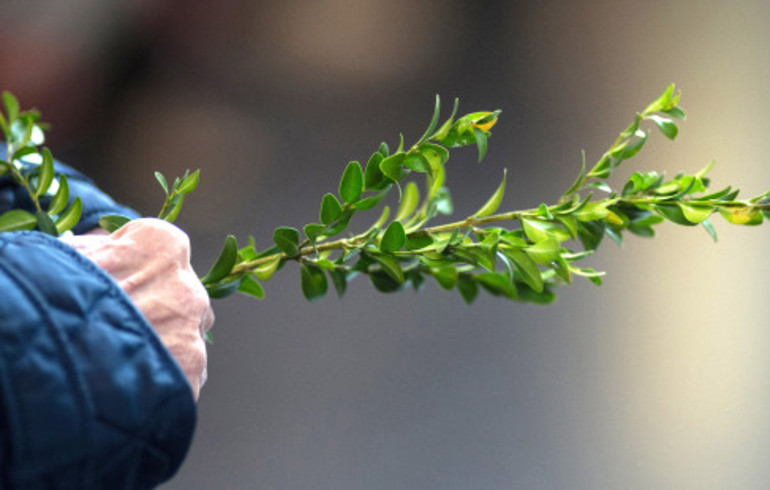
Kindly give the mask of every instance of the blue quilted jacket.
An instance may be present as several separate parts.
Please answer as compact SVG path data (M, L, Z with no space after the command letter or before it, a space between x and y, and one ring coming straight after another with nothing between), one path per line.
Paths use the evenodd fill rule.
M182 372L150 326L115 282L92 262L55 238L36 232L0 232L0 490L76 489L151 489L172 476L180 465L190 444L195 423L196 411L191 390ZM84 176L57 162L57 171L67 173L72 196L79 195L84 203L84 217L75 232L83 232L94 227L101 213L136 214L116 204ZM0 178L0 213L13 208L28 208L31 204L23 192L7 178Z

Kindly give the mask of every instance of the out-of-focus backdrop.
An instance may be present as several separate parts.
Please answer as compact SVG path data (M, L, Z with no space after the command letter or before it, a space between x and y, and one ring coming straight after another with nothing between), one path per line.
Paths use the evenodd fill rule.
M116 198L152 215L162 199L152 171L173 175L199 167L203 178L178 223L191 235L198 269L214 260L225 234L256 235L258 246L267 246L274 226L300 226L315 219L322 194L335 188L346 162L365 159L384 139L394 145L401 130L409 141L420 136L432 113L434 94L461 99L461 112L502 108L486 162L476 165L473 150L454 152L448 177L458 215L473 212L496 187L504 167L510 170L506 207L528 207L557 198L575 177L583 148L594 161L634 115L673 81L681 88L689 118L673 144L658 134L618 177L617 184L634 169L695 172L715 157L714 186L736 184L749 196L770 188L770 88L770 5L762 0L664 1L489 2L474 0L310 0L300 1L208 0L5 0L0 7L0 88L13 90L25 106L37 106L53 126L49 142L56 156L89 173ZM266 285L267 299L257 302L240 297L218 302L208 382L201 399L198 430L186 464L165 489L724 489L765 489L770 485L770 336L768 290L770 228L730 227L715 217L720 239L715 245L702 229L662 225L656 240L629 238L621 250L609 241L589 263L610 273L601 289L583 281L561 290L557 304L545 308L482 297L472 308L430 283L423 292L382 295L360 278L341 301L333 296L311 305L301 297L298 274L290 265Z

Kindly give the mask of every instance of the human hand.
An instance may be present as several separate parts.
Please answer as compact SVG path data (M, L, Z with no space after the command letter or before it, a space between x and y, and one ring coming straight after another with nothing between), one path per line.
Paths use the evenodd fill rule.
M190 244L187 235L174 225L158 219L146 218L129 222L111 235L97 232L91 234L62 237L64 241L94 262L112 276L152 326L182 369L192 388L196 400L205 381L207 360L204 335L213 325L214 317L207 293L190 265Z

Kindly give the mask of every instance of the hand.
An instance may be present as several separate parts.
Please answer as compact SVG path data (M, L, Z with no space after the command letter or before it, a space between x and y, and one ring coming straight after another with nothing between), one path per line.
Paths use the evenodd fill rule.
M213 325L214 317L207 293L190 265L190 244L187 235L174 225L158 219L139 219L128 223L111 235L96 231L91 234L65 237L61 238L98 265L113 277L156 331L162 341L181 367L191 386L196 400L205 381L207 360L204 335Z

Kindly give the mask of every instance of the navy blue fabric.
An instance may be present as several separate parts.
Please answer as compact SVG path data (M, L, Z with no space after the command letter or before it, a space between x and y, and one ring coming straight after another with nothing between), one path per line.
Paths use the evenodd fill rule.
M38 232L0 233L0 400L3 406L0 415L0 470L3 489L149 489L170 477L179 467L189 446L195 423L195 408L191 390L181 370L151 328L115 282L89 260L58 240Z
M151 489L171 477L178 469L190 445L197 417L191 389L181 370L153 330L119 286L100 268L60 240L38 232L0 233L0 490L89 489ZM87 213L94 217L80 231L93 228L101 212L136 215L116 204L78 173L60 165L58 169L72 176L69 187L73 195L80 195ZM26 205L22 195L9 181L0 181L0 212Z
M56 175L63 174L67 176L70 193L70 202L74 200L76 196L80 196L83 206L83 212L80 222L73 228L73 232L77 234L84 233L98 226L99 217L106 214L118 214L133 218L139 218L138 212L124 206L115 203L113 199L99 189L91 180L81 173L55 160ZM34 212L34 207L32 202L24 189L13 182L9 175L0 177L0 213L12 209L23 209ZM6 151L6 146L0 142L0 155L4 158ZM35 165L25 164L28 170Z

